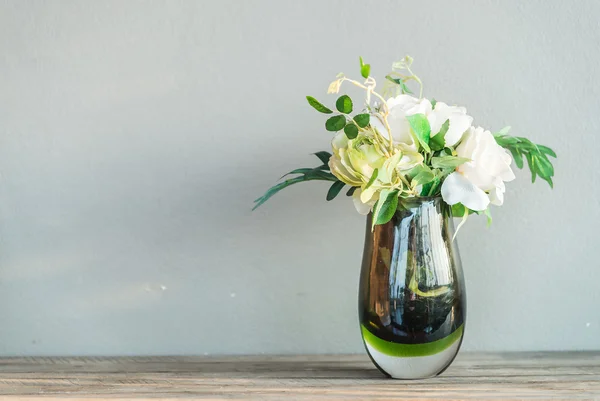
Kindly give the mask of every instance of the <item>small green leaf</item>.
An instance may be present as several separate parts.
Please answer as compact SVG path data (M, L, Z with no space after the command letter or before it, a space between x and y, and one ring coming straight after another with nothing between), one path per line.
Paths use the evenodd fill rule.
M370 116L368 113L366 113L355 115L353 119L360 128L364 128L368 126L370 121Z
M358 135L358 127L353 123L349 123L344 127L344 131L348 139L353 139L357 137Z
M457 203L451 206L453 207L451 208L453 217L463 217L465 213L465 207L461 203Z
M330 159L332 155L331 153L324 151L320 151L313 154L316 156L317 156L324 165L328 165Z
M379 199L375 205L373 212L372 221L373 221L372 226L373 227L380 224L384 224L390 221L394 215L396 211L398 204L398 190L393 190L383 189L380 193Z
M334 112L333 111L323 105L314 98L310 96L306 96L306 98L309 104L318 111L322 113L328 114L332 114Z
M494 135L497 135L502 136L507 135L511 128L511 126L506 126L503 128Z
M435 109L435 107L437 103L436 99L434 98L433 97L431 101L432 109Z
M550 148L542 145L537 145L538 149L543 153L552 157L556 158L557 156L555 152Z
M440 157L432 157L431 162L432 167L441 169L448 168L455 168L465 163L470 161L471 159L467 158L452 156L444 156Z
M408 87L404 81L401 81L399 84L403 93L406 94L413 94L413 93Z
M511 153L515 162L515 163L519 169L522 169L524 164L523 163L523 159L522 154L521 154L514 148L509 148L509 150Z
M392 76L388 75L385 78L401 87L402 93L407 94L411 94L413 93L407 86L404 80L403 80L399 78L393 78Z
M421 196L433 196L434 194L437 190L440 183L440 179L438 175L433 180L427 183L422 186Z
M538 155L540 156L536 155L534 156L538 170L538 172L541 178L548 177L552 177L554 174L554 169L552 165L545 155L543 154Z
M375 181L377 178L379 170L376 168L375 168L367 184L364 189L365 190L371 186Z
M337 99L336 103L336 107L339 112L346 114L348 114L352 112L353 104L351 98L347 95L342 95Z
M365 64L361 56L359 59L360 60L361 74L366 80L369 77L370 73L370 64Z
M345 127L346 123L346 117L342 115L338 115L336 116L330 117L326 122L325 126L328 131L336 132L341 130Z
M487 218L487 227L489 228L491 226L492 222L492 217L491 212L489 208L489 206L484 212Z
M430 136L430 126L426 116L423 114L414 114L416 115L407 116L407 119L418 141L426 152L432 152L429 146Z
M354 193L358 188L359 187L352 187L347 191L346 196L350 196L349 197L353 195Z
M536 178L537 174L536 169L537 168L534 162L533 156L529 153L526 153L525 155L530 169L531 171L532 183L535 183Z
M509 136L496 136L495 138L497 143L501 146L505 147L518 144L520 142L517 138Z
M331 186L328 191L326 198L327 201L330 201L334 199L345 185L346 184L341 181L335 181Z
M423 185L431 182L435 179L435 175L430 171L422 171L416 175L411 181L411 184L413 187L419 185Z
M448 130L449 126L449 120L446 120L442 126L439 133L430 138L430 140L429 144L432 150L435 151L442 150L445 146L445 136Z

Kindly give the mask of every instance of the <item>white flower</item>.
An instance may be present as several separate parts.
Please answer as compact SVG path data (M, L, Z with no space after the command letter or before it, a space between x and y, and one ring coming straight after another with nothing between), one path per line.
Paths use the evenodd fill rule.
M396 97L389 98L386 102L389 112L387 119L394 142L406 144L416 150L417 146L410 132L410 126L406 117L417 114L428 114L432 111L432 106L429 100L425 99L420 100L410 95L403 94ZM387 129L380 118L371 118L371 125L378 130L381 135L385 138L389 138L389 134Z
M454 146L461 138L464 133L471 125L473 121L473 117L466 115L466 109L462 107L450 106L442 102L437 102L434 109L429 100L424 98L420 100L410 95L403 94L396 97L389 98L386 103L389 110L388 121L393 139L395 143L404 143L415 149L417 148L413 137L410 132L410 125L406 117L417 114L424 114L428 119L431 129L431 138L439 133L444 123L449 120L449 128L445 135L445 144L448 146ZM380 119L374 118L370 123L386 138L388 138L388 131Z
M453 146L460 140L463 135L470 127L473 121L472 117L467 115L465 107L449 106L442 102L437 102L434 108L427 116L431 129L431 137L433 137L439 133L443 124L447 121L449 121L449 125L448 130L445 135L445 146Z
M456 148L457 156L471 159L472 160L457 167L456 171L452 173L445 179L441 189L442 196L445 202L451 205L459 203L472 210L479 211L485 210L490 202L495 205L502 205L505 188L504 182L513 180L515 176L510 167L512 159L506 150L497 144L492 134L480 127L476 128L470 127L464 136L460 145Z

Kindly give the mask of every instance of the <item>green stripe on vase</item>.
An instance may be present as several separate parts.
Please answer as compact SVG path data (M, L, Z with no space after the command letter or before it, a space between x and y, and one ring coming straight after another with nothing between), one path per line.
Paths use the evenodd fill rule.
M379 338L369 331L365 326L361 324L361 328L364 341L369 345L378 351L388 356L401 357L416 357L434 355L441 352L449 347L461 338L464 324L460 326L453 332L446 337L432 342L419 344L404 344L387 341Z

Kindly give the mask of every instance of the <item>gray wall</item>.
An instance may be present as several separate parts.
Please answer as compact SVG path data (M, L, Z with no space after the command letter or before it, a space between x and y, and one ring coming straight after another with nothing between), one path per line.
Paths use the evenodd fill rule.
M0 355L67 354L190 354L363 352L356 320L356 300L364 221L346 197L325 203L326 183L297 185L251 214L251 203L285 171L316 164L312 152L328 148L330 135L322 129L323 117L306 106L305 94L325 98L326 86L339 71L358 75L357 58L362 54L380 79L405 52L412 55L429 97L465 105L478 123L493 130L511 124L515 135L525 135L558 151L554 192L542 182L531 185L528 171L518 171L518 180L508 185L505 206L494 210L494 225L487 230L484 219L473 218L459 235L469 295L469 316L465 350L557 350L600 349L599 222L600 64L600 2L588 1L281 1L21 1L0 1Z

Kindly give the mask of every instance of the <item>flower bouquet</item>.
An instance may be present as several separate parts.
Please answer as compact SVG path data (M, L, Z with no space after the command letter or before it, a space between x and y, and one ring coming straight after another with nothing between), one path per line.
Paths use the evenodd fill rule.
M549 157L556 157L554 150L521 137L509 136L509 126L495 133L474 125L465 108L423 98L423 83L412 71L413 58L408 56L393 64L381 93L376 91L376 81L370 74L370 66L360 58L361 81L339 74L329 87L328 94L338 94L345 83L365 90L365 97L358 107L347 94L339 96L335 103L336 112L312 97L307 97L308 103L319 112L330 116L325 120L325 129L334 133L331 153L323 151L315 153L322 163L317 167L295 169L283 177L292 176L274 186L254 202L257 208L282 189L297 183L313 180L332 181L325 199L332 200L348 185L346 195L351 196L358 212L368 216L359 294L359 317L364 344L371 359L382 372L393 378L423 378L441 373L454 359L462 341L465 318L465 291L452 217L462 218L459 228L471 214L485 214L491 224L490 205L503 205L506 182L513 180L512 161L521 169L527 161L534 183L538 176L553 187L554 169ZM415 96L408 87L413 83L419 87L419 96Z

